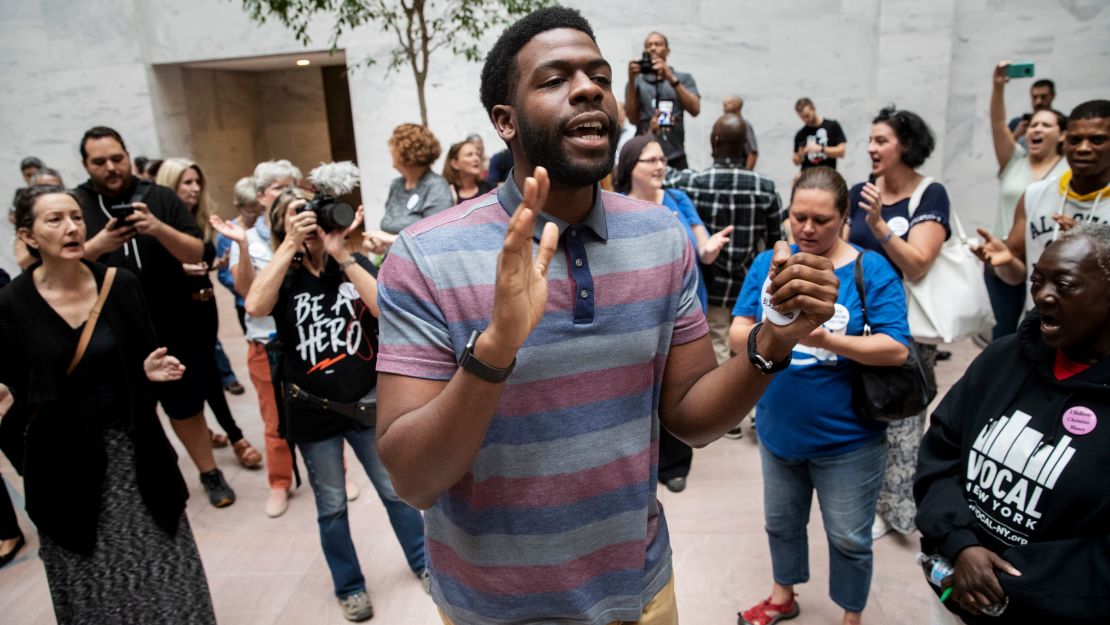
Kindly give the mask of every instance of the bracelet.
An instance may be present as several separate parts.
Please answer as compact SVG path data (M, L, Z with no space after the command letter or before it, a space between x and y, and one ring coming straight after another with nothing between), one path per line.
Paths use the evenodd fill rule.
M352 265L356 264L356 259L352 257L346 261L341 262L337 265L342 272Z
M890 241L893 238L894 234L892 230L888 230L888 233L883 238L879 239L879 244L884 245Z

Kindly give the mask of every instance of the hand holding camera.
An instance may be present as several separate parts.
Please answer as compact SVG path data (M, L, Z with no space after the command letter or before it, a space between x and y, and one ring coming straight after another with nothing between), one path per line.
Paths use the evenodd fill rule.
M349 234L358 227L361 222L364 208L360 205L358 209L354 214L352 222L344 229L334 229L326 232L321 226L317 234L322 238L326 252L337 262L342 263L347 261L351 258L351 254L347 247L347 239Z
M286 217L286 236L285 241L299 250L310 233L314 235L317 231L317 216L315 212L305 209L307 202L303 200L298 200L291 203L289 207L291 214Z

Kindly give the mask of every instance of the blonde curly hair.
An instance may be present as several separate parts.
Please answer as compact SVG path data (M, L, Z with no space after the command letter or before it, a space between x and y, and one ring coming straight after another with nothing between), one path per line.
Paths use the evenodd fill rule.
M439 142L432 132L425 126L411 123L405 123L396 127L388 141L390 147L396 147L400 154L402 164L406 166L429 167L437 160L441 153L441 147Z

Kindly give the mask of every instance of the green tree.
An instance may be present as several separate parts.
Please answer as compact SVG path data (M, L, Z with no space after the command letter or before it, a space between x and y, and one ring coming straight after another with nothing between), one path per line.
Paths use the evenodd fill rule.
M334 16L330 44L334 51L342 34L365 24L375 24L395 37L397 43L389 52L388 71L395 71L406 65L410 66L416 85L422 123L428 125L425 91L431 57L440 49L446 49L473 62L482 59L478 43L485 33L507 25L517 18L538 8L552 4L552 0L241 0L252 19L260 23L275 19L293 31L298 41L306 45L311 42L307 30L310 19L322 15ZM377 62L373 57L361 61L368 65Z

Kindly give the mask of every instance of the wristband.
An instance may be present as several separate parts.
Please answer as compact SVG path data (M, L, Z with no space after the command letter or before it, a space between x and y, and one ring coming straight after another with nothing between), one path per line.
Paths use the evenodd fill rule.
M890 241L893 238L894 234L892 230L888 230L887 234L879 240L879 245L884 245Z
M356 264L357 260L353 257L345 261L338 263L338 266L341 272L345 270L352 265Z

